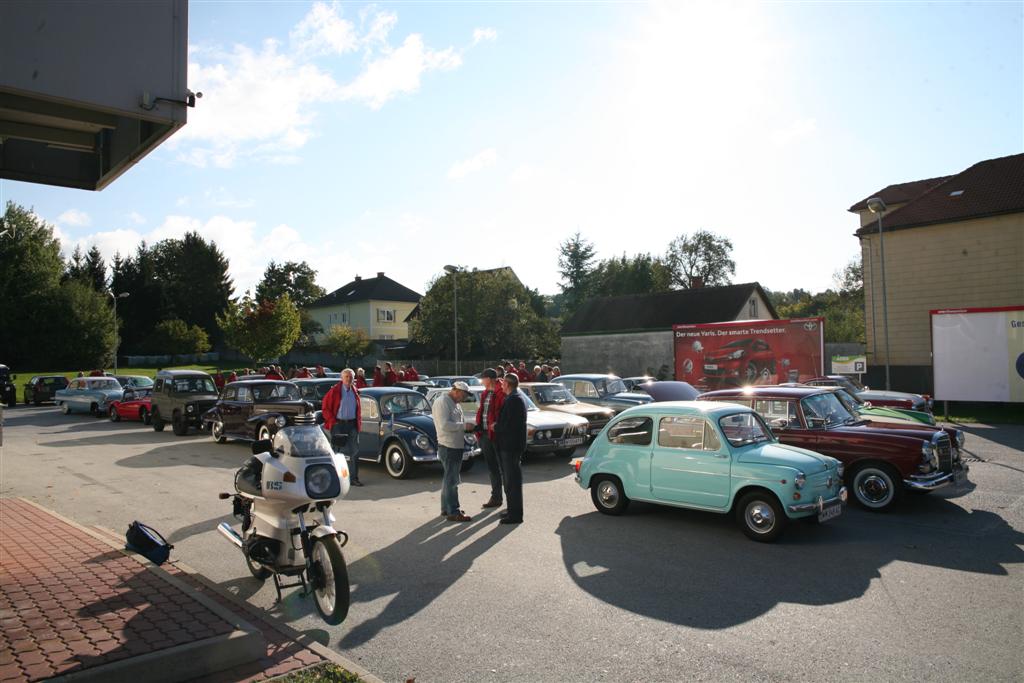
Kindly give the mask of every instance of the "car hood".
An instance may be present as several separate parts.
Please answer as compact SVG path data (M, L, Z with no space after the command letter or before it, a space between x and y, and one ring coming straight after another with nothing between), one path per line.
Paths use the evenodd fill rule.
M917 403L925 400L922 396L918 394L903 392L870 389L858 393L858 395L863 401L882 400L909 400Z
M949 435L952 439L956 432L955 428L946 428L939 426L930 426L914 420L904 417L904 421L882 421L872 422L871 426L875 428L886 429L901 433L912 432L915 434L924 434L923 438L930 438L936 432L942 432ZM872 416L867 416L866 419L873 420Z
M941 429L916 423L907 422L904 426L898 423L880 422L869 422L865 424L835 426L828 430L834 433L843 433L862 437L871 434L883 434L895 437L918 439L925 441L930 441L935 433Z
M612 411L608 408L604 408L582 403L566 404L537 404L541 411L551 411L588 418L610 418Z
M582 425L586 423L586 419L581 417L555 411L541 410L527 411L527 424L532 427L539 429L550 429L562 427L569 425Z
M631 405L635 405L644 404L652 402L652 397L649 395L641 393L626 392L605 396L606 400L622 403L627 403Z
M431 416L412 413L401 414L394 417L394 423L395 429L403 428L416 430L425 433L432 439L436 439L436 429L433 420ZM390 424L391 417L382 420L385 424Z
M647 393L653 398L655 402L676 401L689 401L696 400L701 393L687 382L679 381L661 381L657 382L649 382L642 385Z
M797 469L808 475L820 473L834 466L835 459L810 450L779 443L766 443L747 448L739 458L740 462L769 464L790 467Z

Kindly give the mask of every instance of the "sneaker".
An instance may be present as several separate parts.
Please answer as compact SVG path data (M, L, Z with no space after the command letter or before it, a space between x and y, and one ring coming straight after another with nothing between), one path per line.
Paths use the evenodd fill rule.
M491 498L481 506L483 510L484 509L500 507L503 503L501 499Z
M464 514L460 511L459 513L446 516L446 519L451 522L468 522L472 520L472 518Z

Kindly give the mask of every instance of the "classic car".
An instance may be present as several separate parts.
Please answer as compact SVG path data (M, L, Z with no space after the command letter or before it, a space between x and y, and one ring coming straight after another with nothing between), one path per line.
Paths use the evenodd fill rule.
M573 374L560 376L551 380L566 387L572 395L582 402L612 408L615 412L620 412L632 406L651 402L652 398L648 394L628 392L624 384L620 378L614 375L590 374Z
M216 403L218 395L213 379L207 373L195 370L162 370L157 373L152 391L151 423L155 432L163 431L166 424L170 422L173 432L180 436L186 435L191 427L203 429L202 415Z
M809 379L802 382L810 386L841 386L864 401L876 406L895 407L930 413L932 412L932 399L919 394L872 389L852 378L844 375L829 375Z
M652 382L639 386L638 389L643 391L651 396L655 402L682 401L689 401L696 400L701 392L687 382L683 381L660 381L658 382Z
M725 403L683 401L658 403L631 408L618 415L591 445L585 457L573 462L578 484L589 491L596 510L609 515L622 515L631 500L735 515L737 523L749 538L765 543L776 540L790 519L813 518L823 522L839 515L846 500L842 464L836 459L809 450L779 443L758 414L746 407Z
M148 425L151 421L151 396L152 390L148 388L130 389L125 388L122 399L111 402L108 411L109 418L113 422L117 422L123 419L128 420L139 420Z
M16 406L17 402L17 390L14 382L17 378L17 374L12 374L6 365L0 363L0 401L10 407Z
M857 394L852 394L843 386L831 387L840 400L849 409L867 419L878 422L908 422L932 426L936 425L934 415L928 412L893 407L877 406L860 398Z
M642 387L640 386L650 382L656 381L654 377L648 376L637 376L621 378L625 386L627 391L631 392L636 391L643 391Z
M614 414L613 409L580 402L563 385L551 382L547 383L533 383L529 382L518 385L542 411L554 411L577 416L588 420L588 435L592 439L602 430Z
M37 405L47 401L52 401L56 391L66 388L69 383L68 379L62 375L44 375L40 376L34 376L24 385L23 398L26 405L31 403Z
M368 387L360 390L360 408L362 424L358 442L358 456L360 460L383 463L388 474L395 479L405 479L416 465L437 462L437 438L430 405L423 395L413 390L397 387ZM466 432L462 471L470 470L474 459L480 452L475 434Z
M226 384L214 406L202 415L203 424L208 428L213 439L218 443L225 443L229 438L253 441L271 438L273 431L289 423L290 418L313 411L312 404L301 396L300 389L290 381L261 379L257 380L240 380Z
M302 399L309 402L313 406L313 410L320 410L323 398L331 388L340 381L336 378L308 378L306 379L297 379L292 381L299 389Z
M137 389L152 389L154 384L154 380L147 376L137 375L108 375L113 377L118 380L119 384L126 390L130 388Z
M433 376L428 379L435 387L450 388L456 380L465 382L470 386L482 386L481 380L475 376L450 375L448 376Z
M846 465L846 483L856 501L867 509L877 511L889 509L899 500L904 490L928 492L965 483L968 466L961 460L959 450L945 431L923 425L899 425L864 421L849 411L830 389L823 387L798 387L754 386L741 389L720 390L702 394L699 400L722 401L751 407L767 421L782 443L803 447L835 457Z
M67 388L59 390L54 393L54 400L65 415L73 412L87 412L98 417L106 416L110 402L122 399L123 389L119 383L113 377L80 377L70 381Z
M732 341L719 348L706 352L703 357L703 374L706 379L720 383L749 384L757 382L769 382L776 371L776 356L766 341L758 338L744 338Z

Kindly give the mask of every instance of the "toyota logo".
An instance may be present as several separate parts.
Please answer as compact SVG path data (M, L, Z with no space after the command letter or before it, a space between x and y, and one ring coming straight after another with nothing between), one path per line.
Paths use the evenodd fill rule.
M812 331L816 329L817 325L816 321L808 321L803 324L804 329L808 331Z

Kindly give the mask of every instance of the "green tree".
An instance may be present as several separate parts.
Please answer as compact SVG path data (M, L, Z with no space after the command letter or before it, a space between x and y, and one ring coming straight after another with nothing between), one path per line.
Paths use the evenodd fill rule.
M856 342L864 343L865 339L863 282L861 263L855 259L841 270L835 273L834 278L837 288L813 294L801 289L796 289L789 292L769 294L781 318L825 317L824 336L827 343Z
M326 334L322 347L326 350L345 358L347 363L349 358L366 356L373 344L365 331L361 329L354 329L347 325L332 325Z
M54 346L53 331L60 318L47 318L40 315L42 305L50 303L58 289L64 267L59 240L54 237L53 227L43 221L29 209L8 200L0 220L0 324L0 349L5 357L1 361L14 367L31 365L38 368L45 363L42 355Z
M142 241L138 246L135 254L125 258L115 257L112 267L111 288L116 293L128 292L130 296L118 302L118 312L123 324L119 326L122 350L130 353L147 351L149 336L161 320L174 318L168 299L167 282L160 272L154 252Z
M591 294L591 286L593 262L595 255L595 247L577 231L574 235L562 243L559 248L559 271L561 278L560 287L564 298L563 305L566 314L571 315Z
M729 239L706 230L700 230L690 235L684 233L673 239L669 246L666 261L671 271L673 284L684 289L692 288L700 283L704 286L728 285L735 272L735 263L731 257L733 246Z
M238 302L230 301L223 314L216 314L216 320L227 345L237 350L256 362L269 360L282 356L291 350L301 334L299 311L286 293L276 300L254 301L248 294Z
M39 309L41 319L59 321L60 333L56 344L51 339L39 340L41 349L46 349L32 360L59 368L75 368L86 369L108 366L113 358L114 340L114 318L113 309L108 296L93 289L89 284L77 279L69 279L48 294ZM45 335L50 336L53 332L46 330Z
M204 353L210 350L210 345L208 336L204 330L197 325L190 326L180 319L163 320L156 325L148 340L147 345L149 351L156 354L165 354L180 355Z
M162 319L179 318L190 325L197 325L207 331L214 343L220 339L220 329L217 324L217 316L227 309L234 286L228 274L229 263L213 241L209 242L197 233L189 232L180 239L169 239L156 244L152 250L156 274L164 287Z
M88 284L95 290L101 292L106 292L108 281L106 264L97 246L93 245L87 253L84 264L84 281Z
M595 296L615 296L631 294L644 294L668 291L672 284L672 271L662 259L643 253L631 257L624 255L601 261L595 266L591 276L592 290Z
M303 309L325 295L326 291L316 283L317 272L305 261L299 262L288 261L281 264L271 261L266 268L262 279L257 286L255 293L256 301L274 300L287 293L298 308Z

